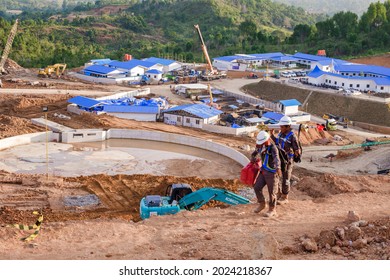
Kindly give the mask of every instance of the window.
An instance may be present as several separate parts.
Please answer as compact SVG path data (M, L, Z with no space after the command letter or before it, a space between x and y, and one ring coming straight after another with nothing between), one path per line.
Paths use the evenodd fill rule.
M196 124L199 125L200 124L200 120L196 120Z
M334 84L337 85L337 81L335 81Z
M327 83L328 81L326 78L325 82Z
M181 117L177 117L177 121L180 122L181 122Z
M353 76L356 76L356 73L353 73Z
M154 78L157 78L157 75L154 75Z
M186 118L186 123L190 123L190 118Z
M356 87L359 88L360 88L360 84L357 84Z
M342 86L344 86L344 83L342 83Z
M351 84L348 86L351 88L354 86Z
M381 90L384 90L384 87L382 85Z
M365 86L368 88L371 86L368 84Z

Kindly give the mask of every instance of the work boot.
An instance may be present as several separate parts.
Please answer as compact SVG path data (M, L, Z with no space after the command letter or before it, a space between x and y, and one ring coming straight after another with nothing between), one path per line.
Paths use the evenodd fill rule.
M264 208L265 210L265 202L260 202L258 206L254 211L254 213L260 213Z
M280 205L287 204L289 202L288 199L288 195L286 194L282 194L280 198L277 200L277 204Z
M267 213L264 214L265 217L272 217L277 215L275 207L270 207Z

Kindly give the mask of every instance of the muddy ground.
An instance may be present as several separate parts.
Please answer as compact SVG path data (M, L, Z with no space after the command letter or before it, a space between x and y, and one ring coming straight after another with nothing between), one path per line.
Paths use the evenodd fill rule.
M294 171L294 181L289 204L277 207L278 216L269 219L253 212L254 204L233 206L212 203L195 212L184 212L171 216L154 217L140 222L139 211L139 201L144 195L155 194L164 195L167 185L178 182L189 183L196 189L206 186L213 186L226 189L244 195L255 203L253 190L236 179L231 180L181 176L127 175L120 174L112 176L100 174L70 178L39 175L28 175L0 172L0 209L1 259L376 259L390 259L390 177L375 175L350 175L348 170L336 175L320 166L313 168L297 167ZM42 117L41 106L49 105L48 118L73 128L133 128L193 135L225 144L250 155L243 147L247 145L254 146L254 137L235 137L209 133L200 130L171 126L159 123L150 123L119 119L111 116L73 115L65 111L68 95L20 95L2 94L0 98L0 138L45 130L31 124L29 118ZM355 136L343 135L343 142L333 142L331 134L320 134L313 128L304 134L302 141L305 147L312 148L318 145L335 147L362 140ZM45 217L39 235L29 243L21 241L29 233L5 226L11 224L33 224L37 219L32 210L41 210ZM66 203L68 198L95 195L99 202L91 205L70 205ZM341 166L360 156L361 152L352 155L335 157L333 161ZM56 119L54 112L71 116L70 120ZM378 147L373 155L381 153L383 147ZM72 81L67 81L67 87L72 89ZM93 90L93 86L86 84L85 88ZM382 153L389 153L386 146Z

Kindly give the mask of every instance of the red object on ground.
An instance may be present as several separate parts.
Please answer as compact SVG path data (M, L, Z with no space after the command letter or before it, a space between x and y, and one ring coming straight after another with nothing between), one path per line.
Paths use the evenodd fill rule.
M324 130L324 126L323 126L319 124L317 125L317 129L319 132Z
M245 184L252 186L254 185L256 179L261 166L261 162L260 160L254 163L251 162L246 165L241 171L240 181Z

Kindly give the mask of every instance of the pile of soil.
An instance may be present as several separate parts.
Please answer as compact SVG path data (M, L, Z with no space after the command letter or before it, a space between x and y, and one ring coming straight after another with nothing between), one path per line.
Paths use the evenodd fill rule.
M9 58L8 58L5 63L4 68L7 73L11 74L21 70L25 71L26 69L21 66L16 62L13 60Z

